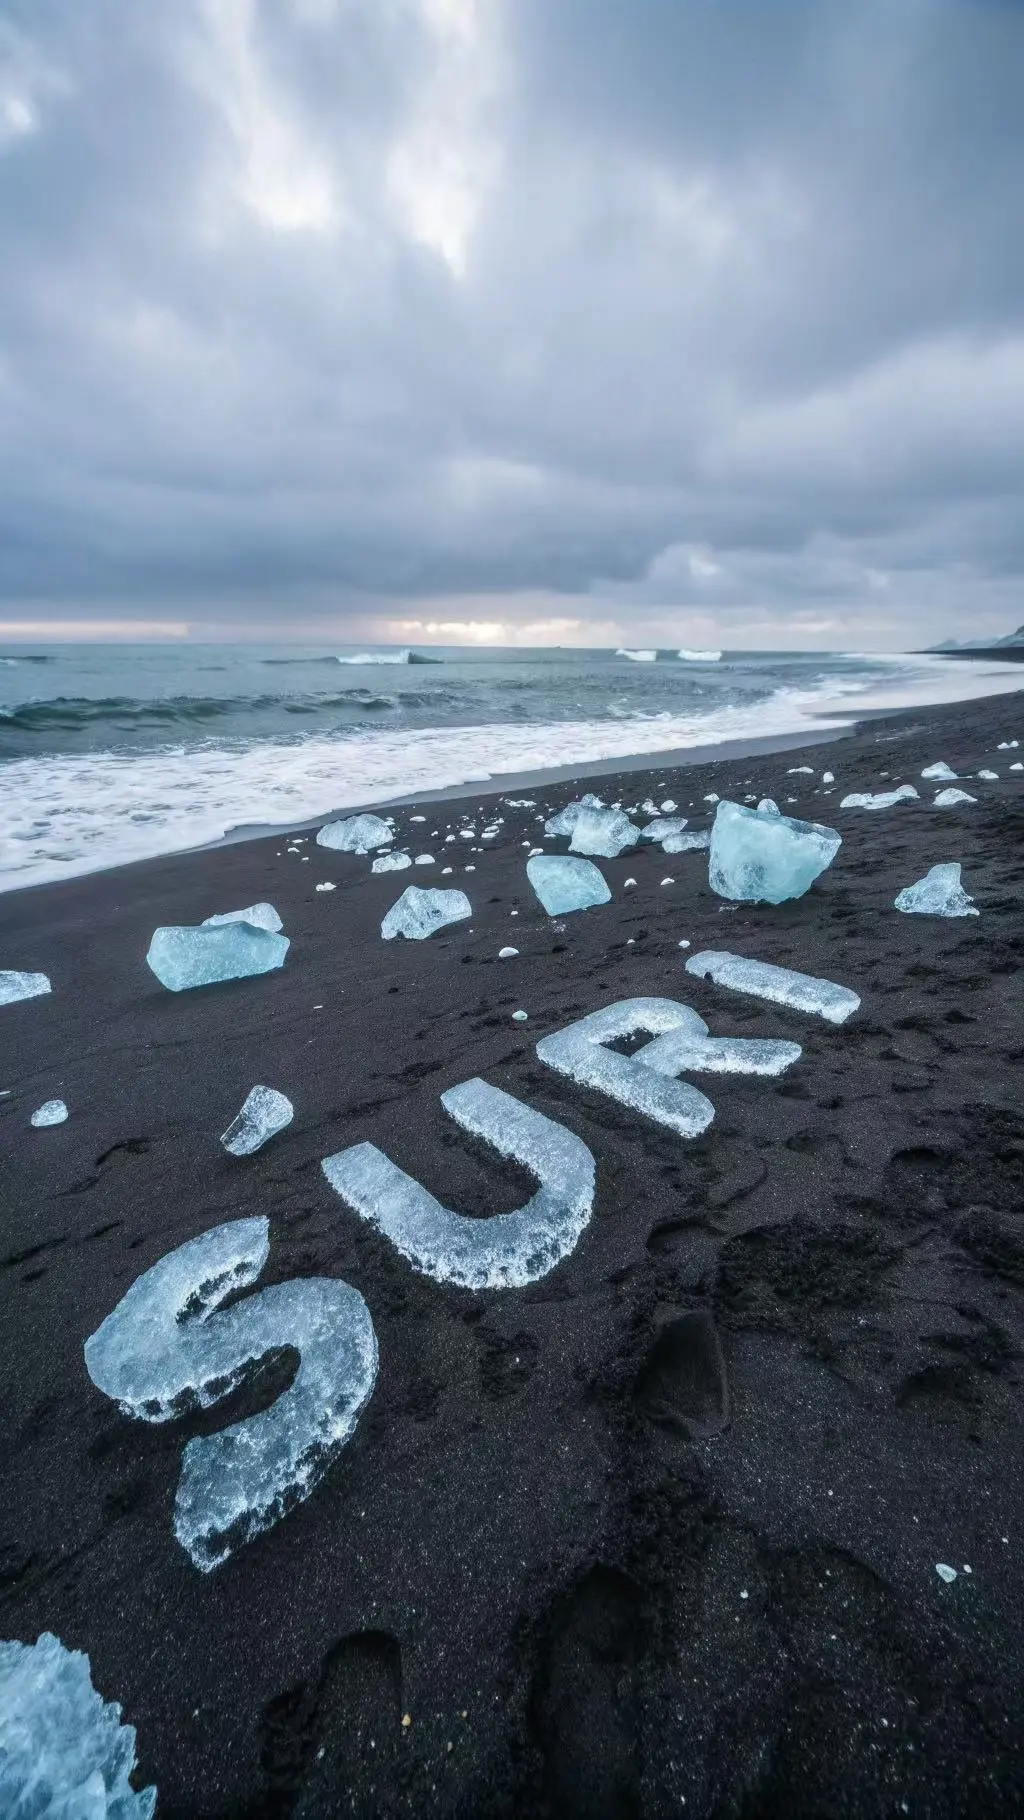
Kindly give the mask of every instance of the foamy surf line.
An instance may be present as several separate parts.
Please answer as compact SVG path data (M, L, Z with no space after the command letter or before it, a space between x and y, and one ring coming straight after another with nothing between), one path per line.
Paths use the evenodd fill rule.
M249 834L291 828L340 811L553 770L581 773L590 765L671 755L747 740L759 743L842 732L853 724L852 697L857 695L856 712L883 712L1024 686L1019 670L1006 680L990 669L974 689L935 690L933 677L890 698L861 682L835 686L827 693L782 688L766 700L707 713L524 725L494 724L399 731L364 730L286 740L267 739L169 746L143 753L105 752L12 760L0 768L0 891L75 877L144 859L215 845L242 828Z

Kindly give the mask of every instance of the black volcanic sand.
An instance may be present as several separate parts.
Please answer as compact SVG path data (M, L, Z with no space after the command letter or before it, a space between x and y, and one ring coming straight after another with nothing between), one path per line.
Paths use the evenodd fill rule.
M0 1010L3 1157L1 1635L32 1641L43 1628L90 1655L95 1683L138 1728L141 1780L158 1784L161 1816L383 1815L1000 1816L1024 1811L1024 1506L1019 1389L1024 1281L1023 777L996 743L1024 735L1022 701L1006 698L882 719L825 748L600 780L604 800L673 797L704 826L704 792L773 794L789 812L835 821L845 838L838 860L805 898L779 907L725 906L708 890L706 856L645 848L604 863L614 902L552 924L527 887L522 841L541 835L535 813L481 797L476 827L504 813L499 839L442 845L467 805L398 811L399 840L456 866L371 877L369 861L271 838L5 896L0 965L48 971L53 996ZM314 1274L344 1277L366 1297L380 1342L380 1378L352 1441L311 1498L209 1576L195 1570L171 1532L183 1443L274 1400L296 1359L275 1354L229 1402L200 1416L152 1427L125 1417L87 1378L82 1345L143 1269L215 1223L260 1212L272 1222L267 1282ZM478 1074L581 1135L598 1161L594 1218L571 1257L529 1290L471 1294L422 1278L331 1192L319 1160L348 1144L371 1139L452 1207L483 1216L521 1205L529 1179L472 1143L441 1109L441 1090ZM781 1081L702 1076L716 1119L693 1143L551 1073L535 1057L537 1038L620 998L678 995L721 1033L798 1039L804 1056ZM278 906L293 947L279 974L179 995L162 990L143 961L152 929L263 900ZM862 1009L842 1028L718 989L685 973L681 938L825 975L859 991ZM845 790L890 787L939 757L967 772L990 764L1000 781L970 785L978 805L942 813L923 801L877 814L838 810ZM381 942L379 920L408 883L465 885L474 918L423 943ZM228 1157L217 1140L255 1081L293 1098L295 1123L252 1159ZM980 917L950 922L895 913L896 890L948 859L961 859ZM62 1128L30 1130L32 1108L59 1095L72 1111ZM579 792L562 786L540 797L547 813Z

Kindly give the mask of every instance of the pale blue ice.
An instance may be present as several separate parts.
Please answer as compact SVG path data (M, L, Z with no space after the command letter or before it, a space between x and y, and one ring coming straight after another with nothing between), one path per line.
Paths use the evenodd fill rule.
M636 845L640 837L639 832L622 810L601 808L587 810L578 817L570 840L570 852L602 857L615 857L623 851Z
M364 813L328 823L318 831L315 843L324 848L363 855L392 842L394 837L393 830L390 824L374 814Z
M729 801L719 802L711 835L709 882L715 893L734 901L778 903L801 896L833 860L841 845L841 836L831 828L773 813L764 813Z
M603 874L590 860L568 856L538 855L528 860L526 871L532 887L548 916L558 916L608 902L612 895Z
M683 832L667 836L662 843L662 850L665 855L708 849L711 843L711 830Z
M291 942L286 936L255 927L244 921L233 921L221 925L183 926L162 926L154 932L146 958L150 969L167 989L175 992L229 980L262 974L280 968L283 964Z
M913 785L904 785L890 791L873 793L851 793L841 799L840 809L858 808L871 811L879 811L895 806L904 801L919 799L919 793Z
M395 851L383 854L374 859L371 866L371 873L378 874L403 870L412 866L412 858L405 852Z
M606 1045L641 1032L658 1038L681 1027L696 1035L700 1020L686 1007L668 998L623 999L537 1042L538 1059L584 1087L593 1088L689 1139L700 1135L713 1121L714 1109L710 1101L691 1084L667 1078L655 1067L641 1065L642 1050L636 1055L622 1055Z
M69 1115L66 1103L61 1099L53 1099L45 1102L32 1113L30 1123L34 1128L43 1128L57 1125L66 1121Z
M37 972L25 972L13 970L0 970L0 1006L26 999L51 993L51 982L45 974Z
M234 1155L241 1156L252 1154L291 1122L294 1115L293 1105L285 1095L274 1089L258 1085L251 1089L238 1114L223 1134L220 1141L225 1150Z
M65 1647L56 1636L44 1630L34 1644L0 1640L0 1813L4 1820L150 1820L156 1807L157 1788L133 1789L129 1777L136 1764L136 1731L121 1722L121 1705L105 1701L93 1685L88 1655Z
M895 900L895 909L905 913L933 915L947 917L960 917L980 914L973 901L963 888L961 882L961 862L952 862L934 865L922 879L900 891Z
M201 927L213 927L239 922L243 922L271 933L280 933L283 927L282 921L274 906L269 903L261 902L241 910L214 915L204 919Z
M860 1005L859 996L847 988L830 981L775 965L720 951L702 951L686 959L686 968L693 975L706 978L729 989L751 994L793 1009L818 1015L835 1024L843 1023Z
M667 840L681 833L687 824L687 817L657 817L641 829L641 840L662 844Z
M412 940L424 940L444 926L470 918L473 906L461 890L429 889L409 886L388 912L381 924L381 935L386 941L400 936Z
M934 807L944 808L958 806L962 804L975 804L978 799L974 796L962 790L954 788L948 788L937 793L933 801Z
M579 800L572 802L545 822L545 832L555 836L568 836L572 834L581 815L590 810L596 810L602 807L601 799L592 793L587 793Z
M540 1184L536 1194L518 1211L486 1218L466 1217L444 1206L373 1144L359 1143L323 1160L322 1169L332 1187L356 1213L378 1228L417 1270L436 1279L476 1290L521 1287L547 1274L574 1249L591 1217L595 1179L594 1156L578 1136L478 1077L449 1090L440 1096L447 1112L466 1130L488 1143L500 1156L520 1162Z

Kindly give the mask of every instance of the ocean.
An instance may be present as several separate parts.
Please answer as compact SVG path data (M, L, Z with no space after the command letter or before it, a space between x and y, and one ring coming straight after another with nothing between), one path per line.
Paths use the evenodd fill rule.
M296 824L330 812L463 784L699 747L846 726L864 709L908 706L998 692L1021 685L1021 668L992 662L954 664L930 656L434 648L420 651L364 647L176 644L0 647L0 889L69 877L133 860L212 843L241 828Z

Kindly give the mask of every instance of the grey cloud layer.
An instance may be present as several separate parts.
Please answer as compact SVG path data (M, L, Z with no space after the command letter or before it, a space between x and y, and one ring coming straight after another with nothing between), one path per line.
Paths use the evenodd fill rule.
M192 0L138 8L117 0L0 0L0 603L170 603L190 617L274 621L284 595L310 615L464 594L575 594L582 617L640 621L678 608L769 624L809 611L886 640L1024 618L1024 237L1016 230L1024 184L1024 8L1010 0L773 1L609 0Z

